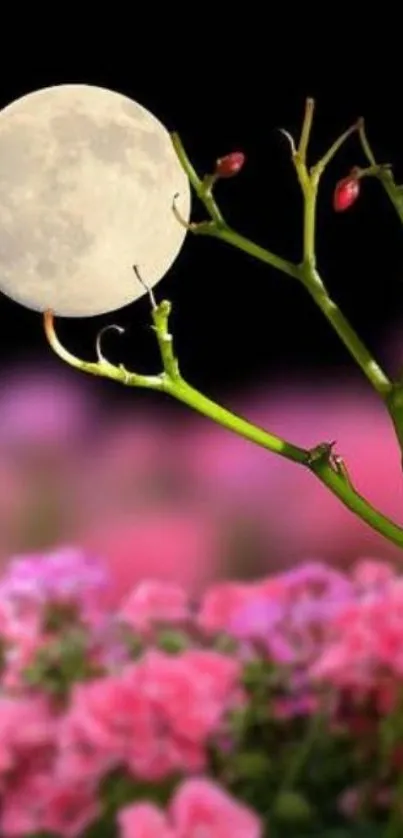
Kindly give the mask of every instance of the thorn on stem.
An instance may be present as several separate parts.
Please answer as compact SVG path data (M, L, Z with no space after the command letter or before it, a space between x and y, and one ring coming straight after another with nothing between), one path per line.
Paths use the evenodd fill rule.
M331 456L331 464L336 472L342 477L349 486L352 486L351 480L346 466L343 458L339 455L336 454Z
M133 270L138 280L143 287L146 291L148 293L152 308L154 311L157 307L155 297L153 291L147 284L142 277L140 273L139 269L137 265L133 265Z
M102 364L106 364L110 365L110 363L102 353L101 344L102 339L105 333L109 330L114 330L121 334L125 332L124 328L114 324L112 324L104 327L100 330L97 336L96 343L96 352L98 363Z
M187 230L195 234L205 232L209 230L217 228L219 223L223 224L222 216L220 222L217 219L209 221L195 222L187 222L182 216L176 204L176 200L179 196L179 193L175 193L172 204L172 210L175 217L180 224ZM206 192L203 197L206 198Z
M177 200L181 193L175 193L173 197L172 204L172 210L174 215L176 219L185 229L190 230L195 226L193 224L186 221L181 214L177 206Z
M331 463L333 456L333 449L336 444L336 441L333 441L329 443L321 443L316 446L308 452L307 461L308 465L312 466L316 462L325 460L329 463Z
M286 130L282 128L277 129L287 140L291 148L292 156L296 156L296 148L294 139L290 133Z

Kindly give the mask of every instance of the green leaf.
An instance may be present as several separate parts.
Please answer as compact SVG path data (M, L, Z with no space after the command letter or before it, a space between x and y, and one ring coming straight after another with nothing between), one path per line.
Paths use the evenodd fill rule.
M190 638L183 632L167 629L166 629L158 635L158 647L167 653L176 654L189 648L190 644Z

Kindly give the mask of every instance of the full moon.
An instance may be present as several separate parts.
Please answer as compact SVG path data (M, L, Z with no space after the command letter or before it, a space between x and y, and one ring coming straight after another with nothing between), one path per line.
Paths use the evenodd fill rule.
M191 206L190 185L172 146L168 131L153 114L136 102L117 92L90 85L70 84L41 89L20 98L0 111L0 291L18 303L39 312L49 309L56 315L67 317L88 317L115 311L141 297L146 291L133 272L133 264L137 265L142 278L150 289L166 274L178 255L187 231L172 214L172 202L176 192L178 210L185 220L189 219Z

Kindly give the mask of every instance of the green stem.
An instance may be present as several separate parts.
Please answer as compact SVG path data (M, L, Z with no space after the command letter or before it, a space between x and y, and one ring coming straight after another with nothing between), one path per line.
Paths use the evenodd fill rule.
M217 404L199 392L182 379L172 382L167 380L164 387L165 391L197 412L246 439L270 451L309 468L324 485L351 511L394 544L403 547L403 529L370 505L369 502L356 492L351 483L333 469L326 457L310 458L310 452L273 435Z
M305 164L306 160L308 147L312 128L315 105L313 98L307 98L305 105L305 112L299 145L298 150L298 155L301 161Z
M337 138L323 157L311 168L311 177L318 182L326 167L349 137L359 129L359 121L352 125Z
M182 379L173 382L168 379L165 383L164 390L176 399L187 405L200 414L206 416L214 422L263 448L294 462L306 465L309 459L309 450L298 447L237 415L202 394Z
M337 305L330 297L318 272L309 265L303 269L303 283L313 299L338 335L347 349L372 385L383 399L391 392L392 384L386 375Z
M297 265L282 258L246 238L230 228L217 228L213 227L208 230L207 234L228 243L241 250L295 278L300 280L334 329L345 346L362 370L374 388L383 398L390 392L392 385L388 378L342 312L329 296L321 279L312 262L301 265ZM314 211L308 213L305 234L308 241L306 254L307 260L311 253L310 244L314 235L314 225L315 209L313 203L308 205Z
M304 217L303 240L303 266L314 272L316 265L316 251L315 242L316 220L316 211L317 191L314 184L308 183L304 188Z
M370 505L368 501L359 494L354 488L342 475L337 473L328 463L319 461L318 463L314 463L311 467L319 480L338 497L340 501L373 529L381 534L391 542L398 546L403 548L403 529Z
M383 186L398 215L399 219L403 223L403 193L402 187L396 184L392 172L389 170L380 168L376 175L376 176Z
M307 130L310 135L313 112L313 105L309 107L312 100L307 100L307 108L300 148L293 158L294 164L304 196L303 264L315 270L316 260L315 233L316 227L316 207L318 190L320 179L327 165L351 134L357 130L356 124L347 129L333 144L325 155L308 171L306 164L306 149L305 142L302 146L303 153L301 153L302 138L304 138Z
M271 266L294 278L301 279L301 270L299 266L275 254L250 240L229 227L226 226L223 228L212 227L206 230L206 234L219 239Z
M165 388L165 383L166 379L176 382L181 380L178 361L174 353L173 346L173 338L168 329L168 321L171 310L171 303L167 300L163 300L158 306L154 305L152 309L153 322L159 348L164 371L161 377L163 381L163 388Z
M387 409L391 418L403 457L403 386L399 383L393 383L391 392L389 394L386 400Z
M197 196L204 204L209 214L216 224L221 225L225 224L223 216L214 199L208 182L202 180L198 175L186 153L182 143L178 134L175 132L171 134L171 139L174 149L183 168L188 177L191 184Z
M376 177L381 182L398 215L401 222L403 223L403 200L402 187L395 183L393 174L389 167L377 164L375 157L366 134L364 120L360 119L358 125L361 144L364 152L370 164L370 169L364 170L367 175L371 174Z
M378 165L371 147L366 135L364 121L362 118L359 122L359 134L362 147L370 165L368 169L364 170L364 175L372 175L378 178L383 186L397 213L401 222L403 223L403 187L396 184L394 180L393 174L389 167ZM403 385L401 381L391 383L386 400L387 409L391 418L400 448L402 456L402 466L403 464Z
M358 127L359 135L362 147L365 154L371 166L375 167L377 166L376 162L375 157L372 150L366 135L364 118L360 118L357 123Z

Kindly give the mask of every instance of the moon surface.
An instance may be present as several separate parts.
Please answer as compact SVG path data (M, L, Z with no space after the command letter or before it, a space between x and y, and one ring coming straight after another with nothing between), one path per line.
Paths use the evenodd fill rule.
M177 207L186 221L190 216L191 202L189 181L178 160L167 130L151 112L120 93L91 85L71 84L40 89L16 100L0 111L0 291L18 303L41 313L49 308L57 315L67 317L88 317L118 310L146 293L131 267L136 264L144 281L150 289L166 274L178 255L187 232L172 213L172 200L179 193Z

